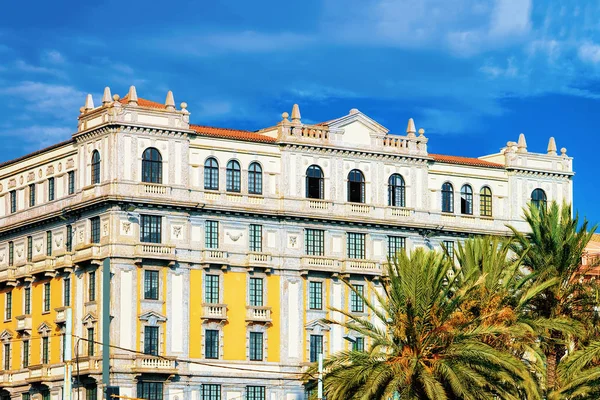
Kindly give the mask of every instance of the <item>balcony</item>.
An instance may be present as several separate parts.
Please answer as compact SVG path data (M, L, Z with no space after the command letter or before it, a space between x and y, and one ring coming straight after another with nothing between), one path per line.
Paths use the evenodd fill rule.
M387 207L386 217L394 218L406 218L412 216L415 210L404 207Z
M201 318L205 320L213 320L222 321L227 320L227 304L220 304L204 303L202 306L202 311Z
M175 247L169 245L149 243L144 243L136 245L135 253L137 258L144 259L163 260L169 262L169 266L173 266L176 262Z
M0 372L0 387L6 387L10 386L13 382L13 374L7 371L4 371Z
M22 279L27 282L32 282L33 280L33 274L32 276L33 268L33 264L29 263L25 264L23 264L16 267L14 271L14 275L15 279Z
M346 260L343 262L342 273L347 274L376 275L377 276L381 275L382 270L380 264L376 262L367 260L357 259L353 259L351 260Z
M373 206L360 203L348 203L346 206L346 211L351 214L357 214L366 215L370 214L374 207Z
M59 308L55 308L56 313L55 322L57 324L61 324L66 323L66 310L70 307L57 307Z
M142 183L140 189L140 194L145 195L162 197L166 197L170 196L171 192L171 187L159 184L146 183Z
M72 256L72 263L76 264L88 261L102 260L102 247L98 244L84 244L76 247L73 255Z
M250 252L247 257L247 261L249 269L251 269L254 267L268 267L272 259L271 255L267 253L259 252Z
M336 274L340 272L339 265L337 259L327 257L317 256L306 256L301 258L301 274L306 274L309 270L316 271L330 272Z
M8 267L0 271L0 282L5 282L7 285L12 286L16 286L17 282L16 277L16 269L13 267Z
M16 329L18 332L31 331L32 329L32 318L30 314L26 314L28 315L21 315L16 317L17 323Z
M136 373L160 373L172 375L177 373L177 368L175 359L165 358L147 355L138 355L134 361L134 364L131 370Z
M35 262L31 267L31 274L36 275L41 275L44 277L53 277L56 275L55 264L56 266L56 261L55 257L47 256L40 260Z
M29 383L39 383L51 380L51 369L45 365L39 365L31 365L27 368L29 368L29 372L28 376L25 380Z
M271 307L257 306L247 306L246 320L247 322L264 323L271 323Z
M328 211L332 209L333 203L328 201L321 200L315 199L307 199L305 203L307 209L311 210L315 210Z
M79 358L79 374L82 375L99 373L100 371L101 361L100 363L101 357L99 356L81 356L80 354ZM75 354L73 356L73 361L77 360ZM83 344L80 346L83 347Z
M228 265L228 254L226 251L215 249L207 249L202 251L202 262L206 264L216 264L224 266Z

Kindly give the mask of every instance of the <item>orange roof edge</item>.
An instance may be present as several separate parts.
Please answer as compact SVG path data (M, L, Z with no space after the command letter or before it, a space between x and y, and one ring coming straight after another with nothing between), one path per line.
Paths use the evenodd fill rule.
M242 140L260 142L265 142L269 143L276 142L276 138L251 131L207 126L190 124L190 129L201 135Z
M496 168L504 168L504 165L483 160L476 158L457 156L437 154L429 154L429 156L433 158L434 161L438 162L454 164L463 165L476 166Z

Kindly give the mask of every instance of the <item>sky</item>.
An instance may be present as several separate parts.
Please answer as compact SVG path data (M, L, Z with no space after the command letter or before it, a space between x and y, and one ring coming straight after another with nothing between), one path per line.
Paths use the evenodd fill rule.
M0 18L0 163L69 138L76 128L77 116L88 92L98 105L105 86L124 97L130 85L136 85L138 96L163 103L168 89L173 91L176 103L187 101L192 123L253 130L276 124L284 111L291 112L292 104L299 103L304 124L334 119L356 107L395 133L404 134L408 118L414 118L417 128L425 128L430 152L475 157L498 152L508 141L516 141L520 133L525 133L529 151L545 153L550 135L574 158L574 208L593 223L600 221L597 163L600 144L600 2L580 0L402 0L206 1L99 0L92 2L63 0L55 2L33 0L26 2L5 2Z

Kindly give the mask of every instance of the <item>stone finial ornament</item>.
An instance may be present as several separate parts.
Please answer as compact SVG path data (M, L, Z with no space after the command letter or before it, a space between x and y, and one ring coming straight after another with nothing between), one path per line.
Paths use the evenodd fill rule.
M86 100L84 106L85 110L91 110L95 108L94 106L93 99L91 94L87 94Z
M301 116L298 104L294 104L293 106L291 115L292 123L300 123L301 121Z
M172 91L168 91L165 102L166 109L171 111L175 110L175 106L174 97Z
M416 130L415 125L413 118L409 118L407 128L406 130L407 136L411 137L415 137Z
M519 136L517 147L518 147L518 152L521 153L526 153L527 151L527 145L526 141L525 136L522 132Z
M418 131L420 137L424 136L425 130L422 128L421 127Z
M359 113L359 110L357 108L352 108L349 112L350 116L351 115Z
M109 87L105 87L102 99L102 104L105 105L110 104L112 101L112 97L111 92Z
M289 122L288 117L289 117L289 113L288 112L284 112L281 114L282 118L282 122Z
M118 102L120 98L121 97L117 94L114 94L116 95L112 95L114 96L112 97L115 102Z
M561 155L564 156L566 156L567 150L564 146L560 151L561 151Z
M557 148L556 143L554 137L550 137L548 144L547 153L549 155L557 155Z
M132 85L129 90L127 97L128 97L128 104L133 104L138 105L138 98L135 86Z

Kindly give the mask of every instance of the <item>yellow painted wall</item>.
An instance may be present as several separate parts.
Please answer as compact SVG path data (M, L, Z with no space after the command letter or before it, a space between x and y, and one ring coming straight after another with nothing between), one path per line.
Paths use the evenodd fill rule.
M280 362L280 340L281 336L280 311L280 276L273 275L266 278L267 290L267 301L266 306L271 307L271 314L272 324L268 329L267 333L268 341L268 346L267 361L272 362Z
M202 323L201 314L203 300L203 289L202 270L190 270L190 295L189 304L190 308L189 313L190 317L189 332L189 354L190 358L201 358Z
M223 349L223 355L225 360L246 360L246 342L245 338L246 326L245 320L246 314L246 299L247 273L228 272L223 275L223 289L224 296L223 303L227 305L227 309L228 321L223 328L223 338L225 345Z

